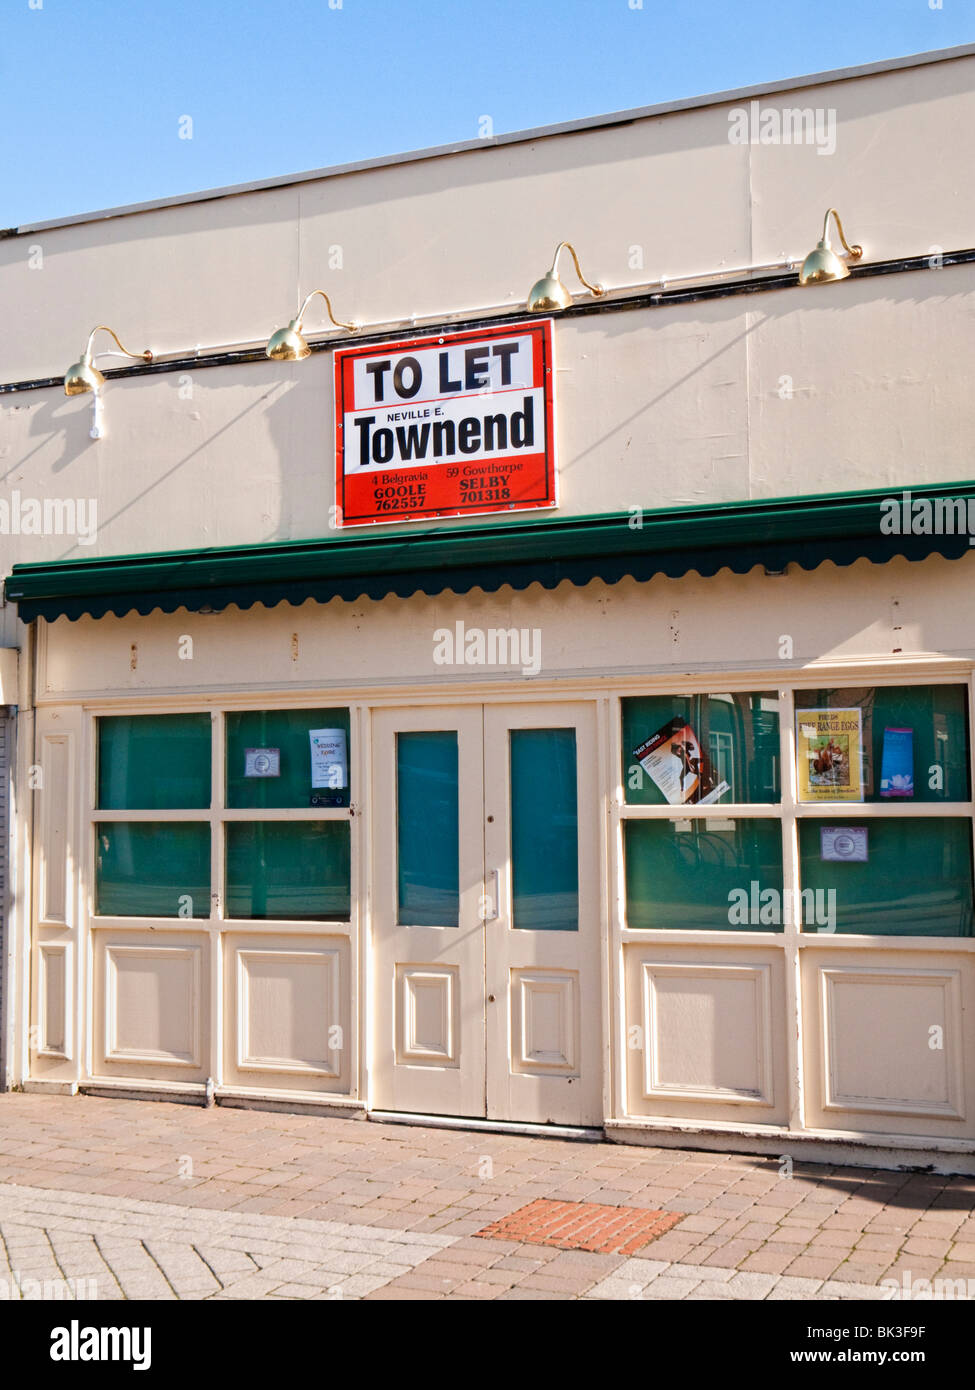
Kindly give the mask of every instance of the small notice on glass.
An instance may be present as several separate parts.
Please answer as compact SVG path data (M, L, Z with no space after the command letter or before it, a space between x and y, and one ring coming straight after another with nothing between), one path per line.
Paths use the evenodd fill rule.
M835 862L868 862L868 828L828 827L823 825L820 830L821 838L821 860Z
M311 784L313 789L324 788L341 789L348 786L347 742L345 729L309 729L311 765Z
M245 748L245 765L244 776L248 778L275 777L280 776L280 750L276 748Z

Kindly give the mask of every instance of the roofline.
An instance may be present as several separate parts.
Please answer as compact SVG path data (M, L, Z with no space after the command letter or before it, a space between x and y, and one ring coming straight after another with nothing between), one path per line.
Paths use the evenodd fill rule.
M462 141L303 172L178 195L0 230L0 238L29 234L86 223L316 181L364 171L579 132L628 124L639 120L805 88L964 58L975 55L975 43L859 65L724 91L493 136Z

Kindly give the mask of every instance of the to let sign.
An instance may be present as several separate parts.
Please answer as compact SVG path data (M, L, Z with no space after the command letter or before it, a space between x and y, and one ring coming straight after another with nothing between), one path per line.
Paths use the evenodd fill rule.
M409 338L366 347L341 348L335 351L337 458L336 497L342 526L556 506L557 501L554 438L552 321L547 319L440 335Z

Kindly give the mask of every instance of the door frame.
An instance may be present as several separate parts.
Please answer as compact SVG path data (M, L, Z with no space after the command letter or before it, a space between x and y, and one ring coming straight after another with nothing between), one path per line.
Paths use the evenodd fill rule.
M613 923L617 910L613 899L619 888L613 880L611 838L616 785L620 778L611 776L613 697L595 689L590 680L540 684L537 690L504 683L500 689L472 682L460 690L444 684L434 689L401 688L379 697L361 692L356 702L361 714L360 763L361 798L355 810L368 819L360 859L359 891L361 906L362 945L359 984L361 1054L363 1065L360 1093L366 1112L380 1111L377 1083L379 1055L376 1031L377 933L374 868L376 851L372 797L374 788L376 716L392 710L435 712L443 708L482 707L486 713L492 706L517 707L587 705L593 714L594 853L598 903L598 978L590 1001L599 1031L600 1094L603 1119L614 1115L614 1030L618 1013L613 1003L618 974L613 954ZM471 1124L488 1128L517 1122L472 1118Z

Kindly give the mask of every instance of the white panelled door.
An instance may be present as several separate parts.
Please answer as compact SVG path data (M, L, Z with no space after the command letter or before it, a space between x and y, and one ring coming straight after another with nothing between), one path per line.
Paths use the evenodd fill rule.
M373 1104L377 1109L566 1125L599 1125L602 1119L599 869L595 707L581 702L382 710L373 714L372 844Z

